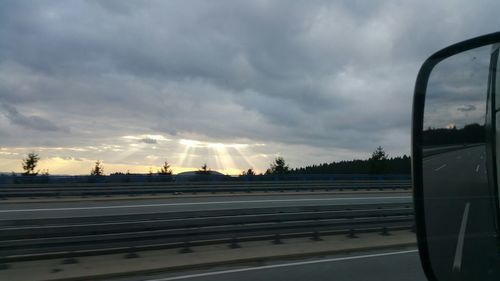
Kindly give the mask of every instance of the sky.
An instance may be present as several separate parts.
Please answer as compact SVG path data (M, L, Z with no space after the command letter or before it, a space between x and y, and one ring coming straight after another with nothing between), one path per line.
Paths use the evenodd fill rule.
M56 1L2 1L0 15L0 172L21 171L21 159L31 151L41 156L40 169L48 169L51 174L88 174L95 160L103 161L105 173L154 171L166 161L178 172L196 169L205 163L211 168L229 174L237 174L250 167L263 172L276 156L283 156L291 167L351 159L367 159L378 145L382 146L391 157L410 153L411 106L414 82L420 65L432 53L450 44L500 29L500 1L266 1L262 0L176 1Z

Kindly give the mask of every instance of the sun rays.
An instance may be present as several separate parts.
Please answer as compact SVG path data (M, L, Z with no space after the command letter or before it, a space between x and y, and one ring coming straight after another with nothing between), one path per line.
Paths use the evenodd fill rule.
M233 174L238 173L242 170L253 167L254 165L247 155L248 155L248 148L252 145L237 143L233 143L211 142L188 139L180 139L179 144L183 146L182 150L180 166L191 166L195 163L199 165L206 163L214 169L218 170L219 172ZM197 161L193 161L194 157L198 158Z
M20 159L28 152L38 152L42 158L41 164L53 174L87 174L94 162L98 159L104 163L106 173L122 172L147 173L151 171L155 172L165 161L169 163L175 173L197 170L206 163L210 169L226 174L236 175L250 168L257 170L262 169L263 163L260 148L264 144L254 144L245 141L239 142L209 141L190 138L181 138L173 136L165 136L158 134L130 134L112 138L104 139L98 144L62 147L23 147L1 148L0 152L1 168L6 171L20 171Z

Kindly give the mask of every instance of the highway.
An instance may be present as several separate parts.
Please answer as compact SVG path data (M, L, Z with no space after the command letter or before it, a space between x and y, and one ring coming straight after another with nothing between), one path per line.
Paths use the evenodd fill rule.
M313 194L291 195L281 194L260 196L248 195L154 199L37 203L9 203L1 205L0 214L0 227L1 233L0 250L12 261L19 255L32 255L32 259L42 254L48 257L61 256L57 253L70 253L76 251L100 251L104 253L129 251L128 247L156 248L160 245L180 245L187 242L219 241L260 236L269 239L277 235L288 235L295 234L310 235L315 231L348 231L352 229L411 228L413 221L411 197L406 194L380 193L354 193L325 195Z
M384 193L380 194L356 192L351 194L318 195L313 193L308 195L272 195L258 196L252 195L220 196L160 199L128 200L61 202L39 203L9 203L0 205L0 220L13 220L39 218L49 218L118 215L170 212L214 210L271 207L337 205L391 203L411 203L411 196L407 193Z
M313 232L338 231L345 233L353 229L366 229L378 231L383 228L410 229L413 222L412 198L407 192L376 193L362 192L347 193L297 194L248 195L236 194L228 196L183 196L153 199L138 198L123 200L98 200L64 201L17 203L10 202L0 205L0 222L3 238L0 247L4 260L9 262L34 261L42 257L46 259L74 257L76 252L88 251L95 255L129 253L131 249L150 250L167 249L171 247L182 249L184 243L206 245L223 242L223 247L235 239L258 237L269 240L278 235L285 237L309 237ZM294 263L301 280L323 280L325 272L313 266L325 267L327 263L342 264L342 268L354 267L356 262L363 262L357 258L335 257L326 261L307 263L302 261ZM267 271L271 280L289 279L281 275L289 271L287 266L280 265L260 269ZM390 259L390 255L376 255L368 257L362 265L372 269L375 258ZM223 273L231 280L248 274L239 271ZM300 274L301 270L305 272L324 272L312 279ZM256 271L248 272L249 280L256 280L250 276L260 273ZM348 271L344 271L343 276L348 277Z
M339 255L296 261L280 261L265 265L233 268L215 268L208 270L188 271L148 276L139 276L116 279L112 281L171 281L175 280L198 281L231 281L235 280L242 281L252 281L256 280L267 281L283 280L292 281L322 281L326 280L345 281L402 281L425 281L426 279L421 268L417 250L411 250L367 252L348 255Z
M494 212L488 187L485 150L485 146L477 146L440 154L425 158L423 164L424 202L426 210L425 215L429 246L430 259L435 266L434 272L438 278L453 278L459 272L466 278L462 280L490 280L496 273L482 269L487 268L498 268L498 263L493 216Z

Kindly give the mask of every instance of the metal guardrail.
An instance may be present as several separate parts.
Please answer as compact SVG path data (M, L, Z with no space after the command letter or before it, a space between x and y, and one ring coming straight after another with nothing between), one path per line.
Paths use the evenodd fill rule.
M0 188L0 198L5 199L9 198L30 197L61 197L129 195L145 195L168 194L194 193L239 192L285 192L312 191L371 190L376 189L381 190L402 189L407 190L411 189L411 182L407 180L378 180L376 181L284 181L260 182L230 183L223 182L211 183L169 183L171 184L148 183L129 185L122 184L118 185L38 185L35 187L28 185L23 186L15 185L4 186Z
M408 180L411 178L409 173L405 174L277 174L265 175L243 176L231 176L218 174L206 175L163 175L155 174L151 175L147 174L116 174L105 176L93 176L83 175L75 176L51 175L25 176L21 174L0 174L0 188L5 185L18 184L27 184L34 185L51 183L50 184L82 185L95 184L131 184L154 183L177 182L193 183L208 182L224 182L231 183L273 181L329 181L352 180Z
M358 231L386 231L393 228L404 229L413 227L413 209L411 204L392 203L383 204L333 205L292 207L257 208L230 210L198 211L88 217L34 219L16 220L0 220L0 262L61 257L74 257L82 255L121 253L130 253L140 250L170 248L179 248L183 251L190 251L190 246L202 244L229 243L233 247L238 247L238 241L271 239L278 244L283 237L309 236L316 238L325 233L354 233Z

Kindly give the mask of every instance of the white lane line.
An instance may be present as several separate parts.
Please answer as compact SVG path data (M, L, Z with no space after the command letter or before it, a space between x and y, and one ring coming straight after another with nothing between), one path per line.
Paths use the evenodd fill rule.
M443 164L443 165L435 169L435 171L438 171L447 166L447 164Z
M461 270L462 263L463 247L465 235L466 228L467 224L470 205L468 201L465 206L459 233L458 236L457 245L452 270L455 271L460 272Z
M439 155L434 155L426 157L423 160L424 163L429 162L435 160L441 159L442 158L449 157L448 155L444 155L438 154Z
M360 197L338 198L314 198L308 199L304 198L300 199L289 199L267 200L251 200L229 201L218 201L196 202L174 203L153 204L133 205L102 206L84 207L49 208L27 209L18 209L0 210L0 213L23 212L55 211L76 210L108 209L133 208L155 207L170 206L188 206L195 205L228 204L255 203L289 202L304 202L309 201L313 202L320 201L334 201L357 200L374 200L397 199L410 199L412 196L385 196L383 197Z
M475 170L477 173L479 171L480 165L478 164Z
M418 250L406 250L408 251L403 251L384 253L363 255L357 256L346 257L326 259L309 261L298 262L282 264L271 265L248 268L235 269L195 274L179 276L145 280L146 281L161 281L180 280L185 279L202 277L225 274L243 272L260 270L267 269L286 267L314 264L332 262L352 260L362 259L367 258L372 258L386 256L405 254L412 253L416 253Z

